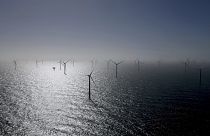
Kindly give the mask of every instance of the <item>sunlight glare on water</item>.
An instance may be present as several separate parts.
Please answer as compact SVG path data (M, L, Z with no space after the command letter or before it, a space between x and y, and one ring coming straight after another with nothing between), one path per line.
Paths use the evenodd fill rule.
M162 69L156 70L157 67L146 66L141 69L144 72L134 72L137 70L129 65L125 64L119 67L118 79L115 78L115 68L112 64L108 73L105 65L98 64L95 68L92 77L96 85L91 81L91 96L92 100L88 100L88 78L86 75L91 73L91 63L77 62L73 68L72 62L67 64L67 75L64 75L63 67L59 70L59 63L52 61L45 61L43 64L39 63L37 68L34 62L20 62L16 71L11 64L5 64L0 66L0 89L1 87L0 99L1 105L0 109L1 117L0 115L1 122L0 126L2 135L24 135L31 136L36 135L45 136L62 135L60 136L71 135L143 135L179 135L185 133L186 135L195 134L199 134L205 130L208 125L208 113L209 93L208 88L210 79L207 78L210 72L206 71L206 77L202 88L198 92L196 71L191 71L188 73L183 74L182 67ZM204 124L201 128L197 124ZM56 67L55 72L52 67Z

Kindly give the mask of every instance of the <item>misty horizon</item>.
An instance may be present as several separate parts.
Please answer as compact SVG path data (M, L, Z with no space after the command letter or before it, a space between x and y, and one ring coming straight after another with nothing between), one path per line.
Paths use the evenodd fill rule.
M44 58L66 57L85 58L112 58L133 59L140 58L144 60L184 60L187 58L198 61L208 61L210 49L209 47L210 43L209 38L210 33L209 2L204 0L203 1L189 0L183 1L179 0L175 1L169 0L150 1L144 0L140 1L134 0L131 2L127 0L115 1L105 0L107 1L87 1L75 0L67 1L47 0L43 1L39 0L33 1L21 0L17 1L9 0L0 2L0 55L1 59L16 58L32 58L41 56Z

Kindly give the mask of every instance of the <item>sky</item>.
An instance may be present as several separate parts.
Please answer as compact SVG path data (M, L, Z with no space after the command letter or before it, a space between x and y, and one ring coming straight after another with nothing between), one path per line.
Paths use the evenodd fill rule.
M208 60L210 57L210 0L0 0L0 58L9 57L28 56L41 57L59 57L66 56L70 57L109 58L139 58L143 59L164 60L184 59L189 58L195 60Z

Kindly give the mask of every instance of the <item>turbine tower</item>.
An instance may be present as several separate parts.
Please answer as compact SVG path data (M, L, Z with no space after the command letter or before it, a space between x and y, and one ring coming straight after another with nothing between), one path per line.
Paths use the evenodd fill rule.
M60 69L61 71L62 62L61 58L59 62L58 62L60 65Z
M88 76L89 80L89 100L91 100L91 79L92 81L95 85L96 85L92 77L93 69L92 71L89 75L85 75Z
M66 64L71 60L67 60L69 61L63 62L64 68L64 73L66 76Z
M17 61L15 60L13 61L15 66L15 71L17 67Z
M38 60L36 60L36 67L38 67Z
M112 61L116 66L116 79L118 76L118 65L122 63L123 61L118 62Z

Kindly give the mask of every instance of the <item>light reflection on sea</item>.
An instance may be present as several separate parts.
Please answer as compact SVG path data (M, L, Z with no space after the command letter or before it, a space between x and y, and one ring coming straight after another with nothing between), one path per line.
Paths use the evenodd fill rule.
M39 63L37 69L34 62L22 62L18 66L16 72L11 64L1 65L0 74L0 131L2 135L38 135L42 136L65 135L141 135L198 135L207 131L210 123L209 112L208 108L209 104L209 70L206 71L205 81L202 89L198 87L197 76L196 69L184 74L181 67L173 68L152 68L144 66L139 74L134 67L125 64L120 67L119 72L119 78L115 79L114 66L109 67L111 72L107 73L106 65L98 65L95 69L93 75L96 85L91 84L92 101L88 100L88 78L86 75L91 72L91 67L90 63L76 63L74 68L71 63L67 64L67 75L63 75L63 68L61 71L57 62L50 61L43 64ZM57 66L54 72L52 66Z

